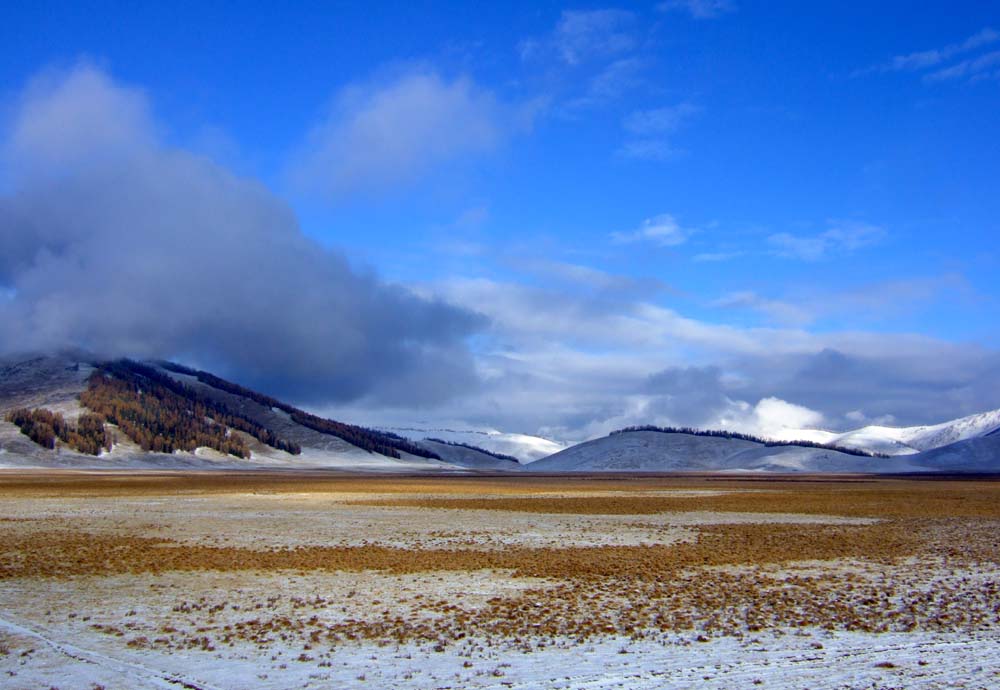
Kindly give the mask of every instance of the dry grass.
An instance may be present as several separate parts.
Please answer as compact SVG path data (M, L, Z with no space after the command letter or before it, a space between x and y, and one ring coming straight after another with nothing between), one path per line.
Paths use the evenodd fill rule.
M364 614L351 619L327 615L353 593L337 592L282 602L282 595L262 592L253 606L235 611L222 592L215 598L176 601L171 614L177 622L145 630L140 622L93 628L130 646L210 651L222 645L299 642L309 657L312 649L365 638L380 641L425 640L443 646L464 640L500 638L531 646L556 637L578 639L610 633L642 638L673 631L742 635L765 629L799 627L876 631L992 629L1000 625L1000 539L1000 483L887 480L716 481L706 477L627 479L506 478L492 479L347 478L323 476L178 476L60 476L48 484L40 477L0 478L0 494L19 498L70 494L99 508L109 497L236 493L319 493L349 497L371 494L364 504L584 515L644 515L666 511L713 511L878 517L874 524L725 524L696 526L693 540L665 545L546 548L396 548L383 545L256 548L185 543L145 535L141 525L114 535L88 528L88 523L41 529L30 521L6 521L0 535L0 580L128 576L181 572L311 573L376 571L387 577L410 574L491 571L498 577L534 578L546 585L493 598L477 606L432 597L407 610L382 601L364 602ZM731 491L720 495L672 494L668 492L707 488ZM412 497L419 492L436 494L428 499Z
M884 561L915 554L927 540L925 525L907 522L890 525L848 526L743 524L702 527L697 541L666 546L618 546L559 548L509 548L504 550L442 549L409 549L372 545L353 547L305 547L263 550L184 544L139 536L121 537L74 531L26 532L7 530L0 537L0 579L31 577L157 573L169 571L296 570L357 571L374 570L398 574L429 571L510 570L517 576L575 580L619 577L648 580L666 577L680 570L701 566L776 563L794 560L853 558Z
M737 482L726 483L733 491L716 495L636 495L535 497L407 498L357 501L367 505L422 507L442 509L469 509L552 514L625 514L638 515L689 511L783 513L885 518L965 517L1000 518L1000 483L887 481L864 483L835 482L818 486L804 484L780 483L773 488L756 486Z

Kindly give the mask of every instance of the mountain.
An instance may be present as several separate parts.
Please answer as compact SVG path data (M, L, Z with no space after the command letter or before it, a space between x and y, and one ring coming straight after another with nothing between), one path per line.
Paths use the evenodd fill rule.
M809 429L786 430L779 435L780 440L807 440L861 450L891 455L908 455L943 447L956 442L985 436L1000 430L1000 410L993 410L934 425L907 427L869 426L854 430L840 433Z
M461 466L466 468L479 470L520 471L522 466L519 460L515 457L503 455L481 448L466 444L428 438L416 442L421 446L437 454L443 461Z
M928 470L939 472L970 472L993 473L1000 472L1000 434L996 430L986 435L960 440L950 444L925 451L912 457Z
M524 434L503 432L492 429L482 430L407 426L405 427L378 427L381 429L418 441L425 439L437 439L452 443L464 444L502 455L513 456L523 463L531 462L564 450L568 446L546 438Z
M843 434L817 433L805 439L784 441L767 440L741 434L647 427L628 429L577 445L528 465L526 469L533 472L598 472L759 471L837 473L899 473L922 472L955 473L1000 473L1000 413L988 412L937 425L907 428L871 427ZM902 444L909 450L900 452Z
M417 471L454 472L501 462L490 455L488 461L469 452L446 452L447 458L430 447L393 434L320 418L281 401L204 372L166 362L103 361L79 352L53 355L0 360L0 467L103 468L214 468L223 469L259 467L322 468L384 472Z
M715 435L703 435L678 431L636 430L619 432L580 444L528 465L526 469L533 472L616 472L739 471L816 472L898 472L919 471L920 467L910 462L908 458L881 458L852 454L828 448L792 445L769 445L761 440Z
M842 433L813 430L788 431L795 439L772 440L725 432L637 427L570 447L540 437L487 430L426 429L416 427L373 429L318 417L287 403L208 373L168 362L104 361L84 353L68 352L59 355L0 359L0 467L197 469L304 468L380 472L605 472L748 471L860 473L865 472L1000 472L1000 409L932 426L901 428L874 426Z

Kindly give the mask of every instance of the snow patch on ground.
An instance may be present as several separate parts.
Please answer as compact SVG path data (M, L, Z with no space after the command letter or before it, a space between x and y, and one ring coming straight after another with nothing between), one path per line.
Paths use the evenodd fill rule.
M459 647L435 651L435 645L404 644L385 647L365 643L339 646L322 655L295 648L273 648L263 655L248 644L215 652L193 651L188 653L132 652L120 645L113 647L93 638L66 640L64 632L17 622L0 613L0 641L9 652L0 657L3 686L10 689L58 687L62 690L90 690L97 684L114 689L176 688L285 690L289 688L433 688L606 690L617 689L707 688L846 689L863 688L993 688L1000 685L1000 636L997 632L872 634L807 630L767 632L741 639L729 637L700 640L692 635L664 635L661 640L637 642L616 635L582 644L560 639L528 649L490 645L474 639Z

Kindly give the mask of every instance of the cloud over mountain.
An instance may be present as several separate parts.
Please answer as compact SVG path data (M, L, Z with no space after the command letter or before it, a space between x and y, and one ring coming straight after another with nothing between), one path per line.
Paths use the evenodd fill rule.
M0 285L6 298L0 301L0 350L26 350L77 345L107 354L176 357L210 366L265 390L306 400L341 401L362 398L432 402L475 387L477 381L464 339L484 325L480 315L384 282L304 235L291 209L258 182L238 176L207 159L165 144L143 92L121 85L97 68L83 63L68 71L47 73L30 84L15 103L2 145L8 180L0 195ZM463 85L440 85L461 103L476 102Z

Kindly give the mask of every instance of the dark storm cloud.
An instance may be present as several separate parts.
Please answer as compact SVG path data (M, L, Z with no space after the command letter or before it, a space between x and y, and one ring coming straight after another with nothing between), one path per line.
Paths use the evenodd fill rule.
M651 417L669 419L674 424L683 426L702 427L710 425L722 413L732 407L733 403L728 397L723 383L721 370L715 366L691 366L687 367L672 367L649 376L644 392L652 396L648 410Z
M476 378L465 338L483 326L482 317L439 301L426 299L351 267L345 258L302 235L292 211L260 184L234 175L209 160L161 145L141 93L118 86L99 70L82 65L66 74L46 76L30 85L14 108L4 144L5 177L0 199L0 349L8 351L78 346L102 352L147 357L174 357L215 369L275 393L313 401L348 400L365 396L373 400L435 402L476 385Z

